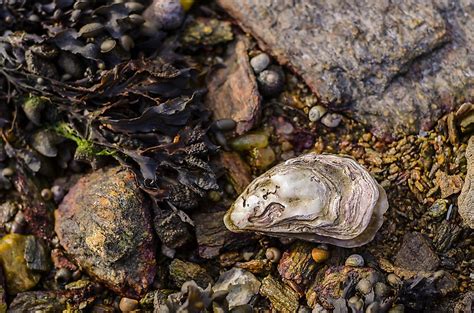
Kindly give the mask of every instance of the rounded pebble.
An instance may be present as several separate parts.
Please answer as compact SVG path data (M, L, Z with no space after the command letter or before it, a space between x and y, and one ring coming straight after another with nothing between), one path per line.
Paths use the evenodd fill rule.
M328 250L321 247L317 247L319 248L313 248L311 254L311 255L313 259L316 263L321 263L325 261L329 258L330 254Z
M40 77L36 79L36 81L38 85L43 85L45 82L44 78Z
M128 16L128 18L132 24L136 25L140 25L144 23L145 21L145 20L141 15L137 14L132 14Z
M433 279L436 280L440 279L445 275L445 271L443 270L440 270L436 271L433 275Z
M385 284L381 282L377 282L374 287L375 296L379 298L383 298L387 296L390 292L390 288Z
M353 305L356 310L359 311L363 308L364 304L364 303L359 297L355 296L352 296L348 301L349 304Z
M129 312L135 310L138 306L138 302L137 300L124 297L122 298L121 299L119 305L120 310L123 312Z
M149 16L161 25L163 29L168 30L176 29L182 24L185 14L184 10L179 0L162 0L158 1L154 1L152 6L149 7L145 12L145 18L149 17ZM152 10L151 12L148 10Z
M392 287L396 287L400 286L402 282L400 278L396 275L392 273L387 276L387 281Z
M214 135L215 135L215 139L217 144L224 147L227 146L227 140L225 136L221 131L216 131Z
M61 186L57 185L55 185L51 187L51 191L52 191L55 202L60 202L64 196L65 195L65 191L64 190Z
M79 30L79 34L83 37L88 38L94 37L98 35L104 30L104 26L101 23L95 22L94 23L90 23L85 25Z
M372 285L369 280L365 279L362 279L357 283L356 287L356 291L357 290L364 295L369 293L372 289Z
M116 41L113 39L107 39L103 41L100 46L100 51L103 53L107 53L111 51L115 48L116 44Z
M13 175L14 174L14 170L12 168L8 167L7 167L3 169L2 170L2 175L5 177L9 177Z
M72 276L71 271L65 268L62 268L58 270L55 275L55 279L57 282L61 284L69 282Z
M41 191L41 197L45 200L47 201L52 199L53 195L52 191L50 189L46 188L42 190Z
M275 263L279 262L279 261L281 257L281 252L278 248L274 247L271 247L267 249L265 253L266 258L272 262Z
M135 45L134 41L132 37L128 35L122 35L120 39L120 43L124 50L128 52L132 49Z
M357 254L352 254L354 255L351 255L346 259L345 264L347 266L357 267L361 267L364 266L364 260L362 256Z
M40 17L38 15L34 14L33 14L29 16L28 19L31 23L32 22L36 23L41 21Z
M256 74L258 74L267 68L270 63L270 57L265 53L261 53L251 58L250 63L251 66Z
M19 210L15 216L14 221L14 222L19 224L22 225L25 223L25 219L24 214L20 211Z
M219 202L221 199L221 194L217 191L213 190L208 193L208 197L211 201L215 202Z
M329 114L325 114L321 119L321 123L325 126L330 128L334 128L338 126L342 120L342 115L335 113L327 113Z
M279 70L268 69L261 72L258 76L258 80L261 93L265 96L275 96L279 94L283 90L284 84L284 79L283 74Z
M308 113L308 117L310 121L315 122L321 119L327 111L327 110L324 106L318 105L316 105L311 108Z
M214 124L216 128L222 131L229 131L235 129L235 128L237 124L233 119L221 119L215 121Z

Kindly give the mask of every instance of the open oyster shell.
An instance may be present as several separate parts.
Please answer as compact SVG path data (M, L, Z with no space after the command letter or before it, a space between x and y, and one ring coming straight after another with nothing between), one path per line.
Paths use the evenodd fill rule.
M363 245L372 240L383 222L383 215L388 208L386 193L364 167L348 157L310 153L287 161L274 167L254 180L237 199L224 217L224 224L233 232L254 231L270 236L296 238L310 241L327 243L343 247L354 247Z

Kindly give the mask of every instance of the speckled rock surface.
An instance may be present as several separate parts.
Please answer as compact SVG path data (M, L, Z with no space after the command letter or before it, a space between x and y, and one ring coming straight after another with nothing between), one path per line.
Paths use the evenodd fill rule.
M467 0L457 2L429 1L411 1L390 2L373 0L359 1L305 1L297 2L266 0L217 0L219 4L240 23L243 28L254 36L262 47L276 57L280 63L286 64L299 73L313 91L317 93L323 102L329 102L331 107L348 108L355 118L369 126L379 136L394 137L428 128L446 110L451 108L460 100L473 98L472 59L474 36L474 27L471 19L474 9Z
M395 265L408 270L419 271L433 271L439 266L440 262L439 258L432 248L430 243L427 238L425 238L423 234L416 232L408 233L404 236L402 245L395 258Z
M65 249L86 272L120 294L132 297L136 297L145 293L153 281L155 274L155 248L147 205L144 197L136 184L132 173L119 167L96 171L82 178L72 187L55 213L56 222L55 229L61 244Z
M474 136L471 136L468 145L466 152L466 156L468 167L467 173L461 193L458 199L459 214L460 214L463 220L470 228L474 228Z

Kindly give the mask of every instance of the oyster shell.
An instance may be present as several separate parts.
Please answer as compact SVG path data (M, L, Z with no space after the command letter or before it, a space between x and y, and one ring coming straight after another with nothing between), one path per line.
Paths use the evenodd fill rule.
M343 247L354 247L363 245L371 241L383 222L383 215L388 208L386 193L365 168L350 158L332 155L321 155L310 153L287 161L274 167L253 181L236 200L224 217L224 222L228 229L235 232L254 231L270 236L296 238L310 241L328 243Z

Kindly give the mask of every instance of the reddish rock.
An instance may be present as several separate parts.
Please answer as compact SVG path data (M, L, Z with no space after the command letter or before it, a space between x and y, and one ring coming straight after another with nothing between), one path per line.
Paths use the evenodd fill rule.
M55 213L56 222L55 229L61 244L67 252L83 270L119 294L137 298L144 294L152 283L156 272L155 247L146 199L139 189L131 172L119 167L115 167L96 171L82 178L72 187Z
M248 51L248 41L245 37L240 36L233 45L229 46L224 64L216 67L209 73L209 78L207 83L208 91L206 98L206 105L214 114L214 119L232 119L237 122L236 133L240 135L251 129L259 118L261 109L261 98L258 90L257 83L249 62Z
M240 194L248 185L252 181L252 177L251 170L248 164L242 159L238 153L234 152L222 152L220 155L220 163L223 168L227 171L227 174L236 192Z

